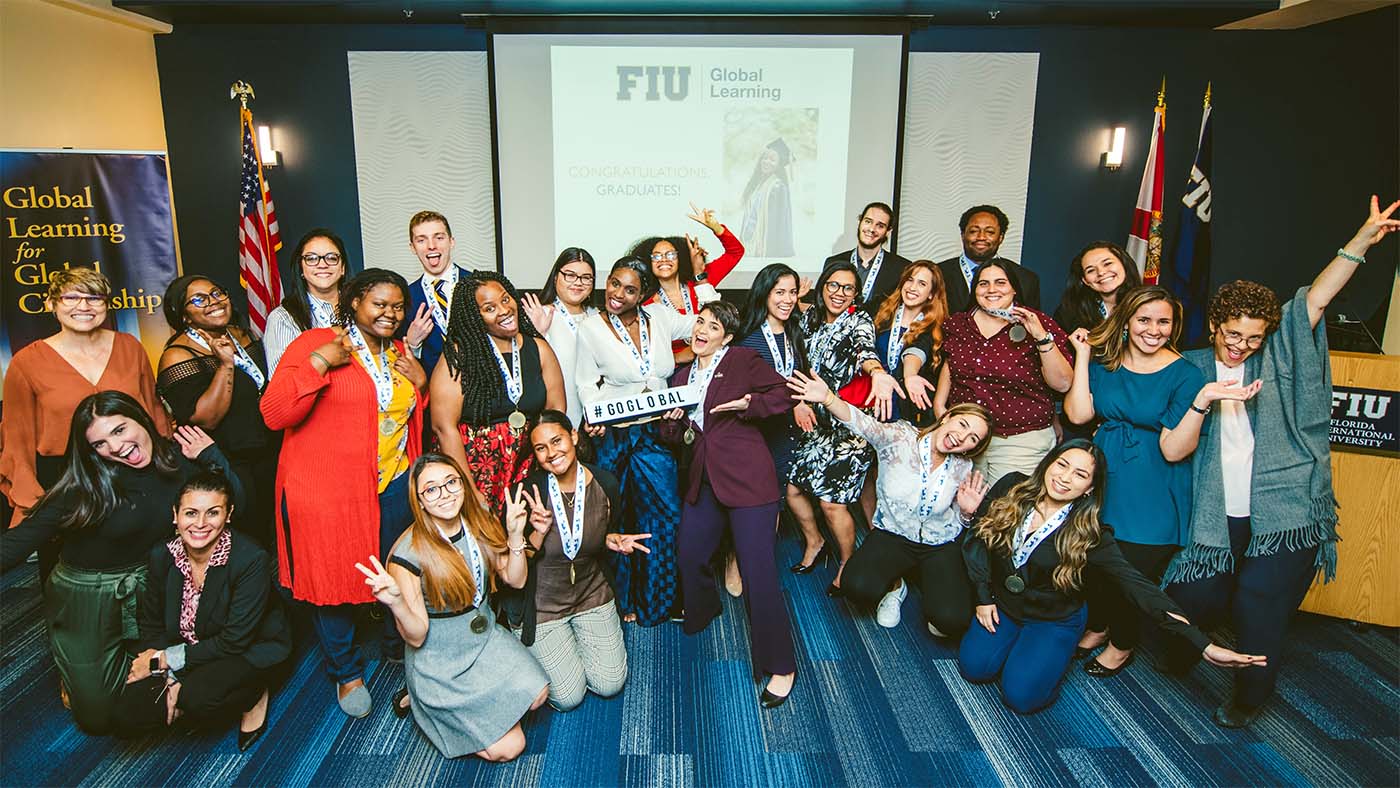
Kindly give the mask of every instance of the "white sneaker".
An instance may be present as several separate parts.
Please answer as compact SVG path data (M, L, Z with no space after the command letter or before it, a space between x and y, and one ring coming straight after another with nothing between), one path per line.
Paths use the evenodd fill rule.
M876 620L879 625L885 628L895 628L901 623L901 605L907 596L908 590L907 585L901 580L896 588L887 593L879 602L876 613Z
M930 622L927 625L928 632L935 637L942 638L947 638L948 636L937 628L934 624Z

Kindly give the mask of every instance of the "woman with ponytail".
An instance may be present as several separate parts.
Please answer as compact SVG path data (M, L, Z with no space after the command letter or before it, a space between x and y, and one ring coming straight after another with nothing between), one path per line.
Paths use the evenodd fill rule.
M1124 559L1113 537L1113 529L1100 520L1108 471L1104 452L1090 441L1075 438L1050 451L1030 477L1014 472L1003 477L988 496L989 502L964 543L964 556L977 601L974 624L962 640L958 655L960 673L973 684L999 680L1004 701L1015 713L1030 714L1052 705L1087 619L1083 578L1090 566L1112 580L1131 603L1161 628L1187 639L1205 659L1220 667L1265 666L1266 658L1240 654L1217 645L1187 620L1175 603Z
M404 664L408 687L395 694L394 712L401 717L411 712L423 733L446 758L475 754L487 761L510 761L524 751L525 737L519 720L546 701L548 677L525 648L506 630L498 626L488 598L501 581L516 589L526 585L525 529L528 515L524 493L514 498L506 492L505 528L488 511L467 503L469 488L463 469L448 456L429 453L418 458L410 468L408 501L414 522L392 547L387 571L375 555L368 556L371 566L355 564L378 601L387 606L406 644Z

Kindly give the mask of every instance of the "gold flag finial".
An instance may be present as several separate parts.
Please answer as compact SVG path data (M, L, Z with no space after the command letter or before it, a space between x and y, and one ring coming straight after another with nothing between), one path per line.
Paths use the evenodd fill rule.
M1158 94L1157 101L1157 108L1161 109L1165 109L1166 105L1165 100L1165 77L1163 75L1161 87Z
M238 80L231 85L230 90L230 99L238 99L242 109L248 109L248 100L255 98L253 87L242 80Z
M1209 80L1204 97L1203 109L1209 109L1211 106L1211 84Z

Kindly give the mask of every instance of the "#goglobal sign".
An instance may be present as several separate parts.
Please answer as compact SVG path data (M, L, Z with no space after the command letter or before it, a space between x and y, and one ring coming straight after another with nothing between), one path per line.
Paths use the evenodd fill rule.
M700 391L696 386L687 385L656 391L648 391L638 394L598 401L586 407L586 418L588 423L593 425L608 424L617 422L642 420L675 408L693 406L699 403Z

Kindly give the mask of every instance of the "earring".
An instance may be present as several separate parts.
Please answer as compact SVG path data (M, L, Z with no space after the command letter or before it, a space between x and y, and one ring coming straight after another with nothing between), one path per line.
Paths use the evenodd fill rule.
M1127 342L1129 337L1129 330L1125 327L1121 333L1121 339L1123 342Z

